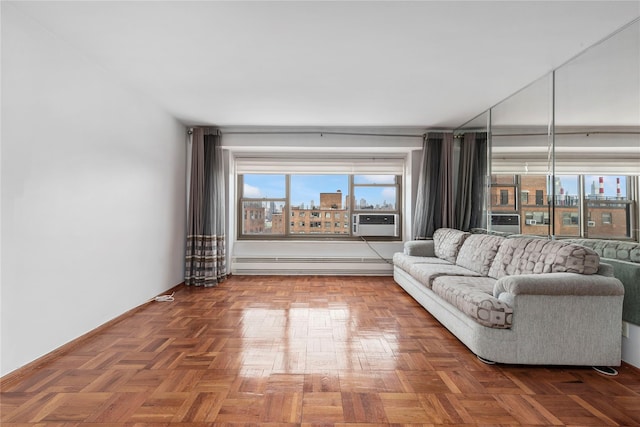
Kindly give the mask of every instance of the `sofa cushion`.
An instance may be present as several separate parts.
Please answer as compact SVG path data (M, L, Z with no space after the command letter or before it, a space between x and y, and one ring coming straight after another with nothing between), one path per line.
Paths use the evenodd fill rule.
M415 264L410 267L409 272L415 279L426 287L431 288L434 279L441 276L467 276L480 277L480 274L456 265L450 264Z
M472 234L458 230L446 228L440 228L435 231L433 237L435 255L452 263L455 263L459 250L466 239Z
M521 274L537 274L555 272L567 272L583 274L596 274L599 267L599 256L591 249L578 245L560 241L525 238L504 239L497 253L489 271L489 276L498 279L505 276Z
M487 276L492 263L501 244L505 239L499 236L480 234L473 234L466 239L460 249L456 260L456 264L476 272L484 276Z
M407 255L402 253L395 253L393 257L393 264L398 267L405 271L409 272L411 266L415 264L435 264L452 265L448 261L435 257L428 257Z
M612 240L588 239L571 239L570 242L591 248L601 257L637 263L640 263L640 244L633 242L628 242Z
M432 287L433 292L482 325L494 328L511 328L514 310L509 305L493 296L493 288L496 280L488 277L462 277L445 276L434 279Z
M434 246L433 240L415 240L411 241L406 241L403 246L404 248L403 252L407 255L429 257L435 257Z

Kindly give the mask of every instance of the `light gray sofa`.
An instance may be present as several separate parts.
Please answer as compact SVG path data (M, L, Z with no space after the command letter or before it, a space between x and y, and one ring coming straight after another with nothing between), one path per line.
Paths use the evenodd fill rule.
M402 253L393 256L395 281L474 353L482 359L499 363L520 364L606 366L619 366L621 362L621 328L624 288L619 280L613 277L612 266L599 263L599 256L593 250L572 243L524 237L508 239L502 236L468 233L451 229L437 229L432 240L406 242Z

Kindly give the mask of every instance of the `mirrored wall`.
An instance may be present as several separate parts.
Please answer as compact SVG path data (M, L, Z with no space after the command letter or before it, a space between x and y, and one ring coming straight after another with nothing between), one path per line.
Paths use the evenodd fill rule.
M637 240L640 217L638 210L638 177L640 173L640 21L635 21L552 72L514 94L464 126L480 126L484 119L490 135L489 174L487 178L487 229L497 232L557 237L583 237Z

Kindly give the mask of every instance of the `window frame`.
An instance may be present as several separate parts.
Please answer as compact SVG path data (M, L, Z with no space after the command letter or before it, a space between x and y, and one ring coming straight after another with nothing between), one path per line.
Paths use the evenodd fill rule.
M396 173L382 173L377 175L388 175L394 177L394 183L374 184L355 184L355 177L368 174L359 172L329 173L288 173L274 172L273 175L285 175L285 198L258 198L244 197L244 176L252 174L249 172L236 174L238 187L236 205L238 209L236 228L235 232L237 240L292 240L303 239L343 241L354 240L361 240L360 236L353 236L352 217L358 213L381 214L396 214L398 218L400 229L402 229L403 208L402 199L402 191L403 175ZM337 175L347 175L349 194L344 196L352 200L345 199L345 206L337 211L325 210L316 207L295 211L298 207L291 206L291 177L295 175ZM244 203L257 202L273 202L283 204L283 221L284 232L280 234L253 234L244 232L243 213ZM395 190L395 209L359 209L355 199L355 190L359 187L384 188L392 186ZM313 233L306 231L292 232L291 223L305 223L304 228L308 224L317 222L321 225L315 228L321 231L326 230L332 224L337 224L336 220L342 223L342 227L333 226L334 231L340 229L343 233ZM366 240L385 241L402 241L401 232L398 237L390 236L369 236ZM257 175L267 175L268 173L256 172ZM344 211L344 215L337 216ZM290 220L284 220L285 216ZM317 213L317 217L312 214Z

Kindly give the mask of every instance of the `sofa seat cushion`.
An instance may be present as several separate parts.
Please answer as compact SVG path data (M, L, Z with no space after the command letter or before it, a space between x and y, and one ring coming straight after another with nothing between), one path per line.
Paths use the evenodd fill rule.
M435 231L433 235L434 247L435 255L439 258L446 260L452 263L455 263L460 249L467 237L471 235L470 233L448 228L440 228Z
M496 280L488 277L463 277L444 276L434 279L432 287L432 291L483 326L494 328L511 328L513 319L513 309L509 305L493 296L493 288Z
M480 277L480 274L456 265L450 264L413 264L409 270L409 274L415 278L419 282L428 288L431 288L434 279L441 276L467 276Z
M467 238L460 249L456 261L456 265L472 270L486 277L501 244L505 239L504 237L491 235L475 234Z
M409 272L412 265L417 264L433 264L452 265L448 261L435 257L427 257L407 255L402 253L395 253L393 257L393 264L398 267L405 271Z
M524 274L538 274L556 272L567 272L583 274L596 274L599 267L599 256L591 249L578 245L560 241L525 238L506 239L502 242L489 271L489 276L498 279L506 276Z

